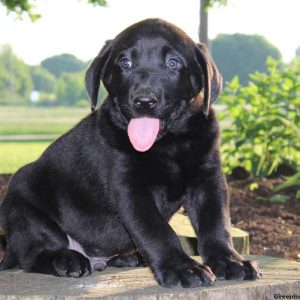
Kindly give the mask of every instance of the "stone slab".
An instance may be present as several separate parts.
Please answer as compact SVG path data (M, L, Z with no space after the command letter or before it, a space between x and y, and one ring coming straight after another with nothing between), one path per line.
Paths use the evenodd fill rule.
M169 223L179 237L181 243L183 248L187 254L191 256L198 255L197 248L197 242L196 235L189 219L184 213L178 212L172 217ZM234 248L235 248L237 252L243 255L248 255L249 253L250 242L249 241L249 235L246 231L233 227L229 230L233 239Z
M256 281L219 281L212 287L208 287L188 289L179 288L169 289L160 287L154 279L152 274L149 268L125 268L121 269L109 268L102 272L94 272L91 276L77 279L73 278L62 278L46 275L25 273L19 270L0 272L0 299L10 300L25 299L56 299L60 300L67 299L129 299L133 300L137 299L141 300L148 299L187 299L216 300L220 299L225 300L243 300L276 299L274 294L287 295L300 295L300 263L276 258L261 256L249 256L248 258L257 260L263 274L263 278ZM200 260L199 256L195 259Z

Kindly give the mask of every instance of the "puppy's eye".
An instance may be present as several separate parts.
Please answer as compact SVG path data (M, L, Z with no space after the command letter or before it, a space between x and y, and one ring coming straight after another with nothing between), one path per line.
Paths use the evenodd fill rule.
M177 70L181 69L182 65L182 64L178 59L172 58L173 59L169 59L166 64L168 68L169 66L169 68L174 71Z
M124 57L119 60L119 64L123 69L127 69L126 70L131 68L132 66L132 61L128 58Z

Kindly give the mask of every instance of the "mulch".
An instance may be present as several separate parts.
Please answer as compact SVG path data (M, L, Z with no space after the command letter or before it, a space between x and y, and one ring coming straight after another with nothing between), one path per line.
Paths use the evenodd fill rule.
M231 200L231 220L233 225L248 232L250 236L250 254L261 254L300 261L300 201L295 198L295 190L291 189L284 193L290 196L290 200L284 203L276 203L269 201L270 197L275 194L273 188L282 182L283 178L253 178L246 176L247 178L240 180L234 180L228 177L228 183ZM6 191L10 175L0 175L0 204L3 198Z
M248 232L250 236L250 254L261 254L300 261L300 200L295 198L296 190L292 188L285 192L279 193L290 196L290 200L284 203L274 203L269 200L272 196L276 194L273 190L275 186L283 182L282 178L270 179L249 178L245 180L231 181L228 182L231 198L231 221L235 226ZM257 189L251 190L253 183L257 183Z

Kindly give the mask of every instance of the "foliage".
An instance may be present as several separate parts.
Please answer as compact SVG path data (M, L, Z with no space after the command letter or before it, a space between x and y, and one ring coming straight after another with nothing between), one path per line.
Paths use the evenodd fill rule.
M235 166L242 166L256 176L265 176L273 173L281 163L286 163L295 167L299 166L300 159L300 61L296 60L289 65L284 65L270 58L267 60L268 69L268 73L261 73L257 72L251 75L251 80L246 88L240 84L237 77L228 83L224 93L221 98L221 101L226 107L221 115L221 119L232 122L222 133L222 151L224 155L223 160L226 173L231 171Z
M41 91L47 93L53 93L55 90L55 85L56 81L54 75L52 74L46 69L39 65L37 66L32 66L30 69L33 82L34 86L33 85L34 90Z
M296 198L299 199L300 199L300 172L298 172L292 176L288 178L287 179L286 181L275 188L275 191L281 191L287 189L291 187L297 187L298 189L297 193L296 194Z
M300 59L300 45L296 50L296 58Z
M215 5L225 5L223 6L227 5L228 0L203 0L205 3L205 7L208 9L214 6Z
M27 65L15 55L9 46L3 46L0 50L0 104L10 105L15 104L26 105L33 104L39 106L76 105L77 106L89 106L88 98L85 90L84 81L84 76L85 68L87 64L70 54L57 55L46 59L42 62L42 65L32 66ZM33 90L38 91L38 97L37 101L30 103L29 96ZM106 96L106 92L102 84L99 92L100 104Z
M250 73L257 71L264 72L268 70L265 61L269 55L275 59L280 59L281 55L278 49L267 41L265 38L259 35L249 35L236 33L232 35L226 34L219 34L212 42L212 55L217 65L223 76L225 81L230 81L234 76L239 75L240 83L244 85L248 82Z
M76 104L77 101L83 99L87 99L84 82L84 72L78 72L76 73L63 73L60 77L58 83L57 97L63 105L72 105ZM87 103L88 105L88 100Z
M48 92L53 94L41 94L41 100L38 104L47 105L84 105L88 106L87 95L85 91L84 80L84 71L87 65L87 64L79 59L73 55L69 54L62 54L47 58L41 62L41 67L47 71L52 75L54 79L57 78L56 83L55 89ZM47 81L48 85L51 82Z
M68 54L64 53L66 54L57 55L47 58L41 62L41 66L46 69L56 77L60 76L63 72L76 72L81 71L86 67L86 63L85 63L73 55L72 54Z
M87 0L88 3L96 5L105 6L107 5L107 1L105 0Z
M277 203L283 203L287 202L290 198L289 196L280 194L276 194L274 195L268 199L269 201Z
M34 11L35 5L33 4L34 0L33 1L29 0L0 0L0 4L4 5L6 8L8 13L12 12L16 14L21 20L22 16L27 14L32 21L34 21L40 18L42 16ZM88 3L95 5L106 6L107 3L106 0L84 0Z
M7 12L11 12L15 13L20 19L26 13L28 14L29 18L33 21L34 21L40 18L40 16L39 14L34 12L34 7L35 7L32 2L33 1L25 0L0 0L0 4L1 3L7 8Z
M10 46L5 45L0 48L0 104L25 104L29 103L29 95L32 89L33 85L32 80L30 75L30 71L28 66L14 54Z

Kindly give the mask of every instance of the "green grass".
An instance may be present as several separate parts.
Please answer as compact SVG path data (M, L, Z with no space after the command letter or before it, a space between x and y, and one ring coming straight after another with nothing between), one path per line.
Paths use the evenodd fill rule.
M60 135L67 131L89 113L89 108L70 108L62 107L48 108L14 107L0 107L0 135L17 135L21 134L32 135L39 134Z
M9 174L13 173L22 166L37 159L50 143L50 141L46 142L47 141L22 141L20 142L0 142L0 174Z
M45 108L23 107L6 107L0 106L0 136L29 135L33 137L36 135L46 135L57 136L61 135L67 131L77 123L90 112L88 108L77 108L57 107ZM37 159L44 150L52 141L29 140L15 141L4 141L0 139L0 174L13 173L22 166Z

